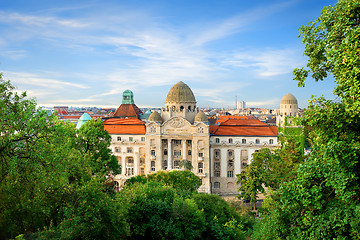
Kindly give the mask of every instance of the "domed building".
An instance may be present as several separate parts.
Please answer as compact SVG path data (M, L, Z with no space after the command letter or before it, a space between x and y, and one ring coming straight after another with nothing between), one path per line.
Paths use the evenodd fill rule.
M117 116L104 121L104 125L112 137L111 149L123 168L122 174L115 176L114 180L122 186L127 179L134 176L154 173L160 170L164 171L183 170L181 162L186 161L191 164L193 173L200 178L202 184L198 190L200 192L227 195L238 194L238 187L236 175L240 173L246 165L250 163L253 153L263 147L275 148L278 146L277 139L277 130L275 126L270 126L255 119L230 119L213 126L209 126L208 118L196 105L196 98L188 85L180 81L170 88L165 101L165 105L160 112L153 111L145 122L137 118ZM124 92L123 103L119 108L125 104L134 104L132 91L128 90Z
M287 124L292 124L291 119L291 117L297 117L299 113L298 104L298 102L295 96L290 93L287 93L281 100L280 105L280 109L279 113L277 117L277 126L283 126Z

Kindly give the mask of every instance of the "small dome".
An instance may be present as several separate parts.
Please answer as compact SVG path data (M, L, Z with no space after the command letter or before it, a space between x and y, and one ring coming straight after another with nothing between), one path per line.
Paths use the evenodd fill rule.
M79 119L76 127L78 129L84 124L88 121L92 119L90 115L88 113L84 113Z
M162 123L162 119L160 115L157 111L153 111L155 112L152 112L148 119L148 121L157 122L158 122Z
M200 111L199 112L195 117L195 122L208 122L208 118L207 117L204 113L205 112Z
M184 83L181 81L180 81L171 88L166 98L165 103L196 103L196 101L193 93L189 86Z
M281 104L298 104L297 100L295 96L289 93L285 95L281 100Z

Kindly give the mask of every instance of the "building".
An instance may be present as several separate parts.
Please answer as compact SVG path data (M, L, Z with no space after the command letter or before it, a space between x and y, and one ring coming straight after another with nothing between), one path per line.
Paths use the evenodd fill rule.
M295 96L289 93L288 93L281 99L280 106L280 110L277 116L276 123L277 121L277 126L282 127L288 124L292 125L291 117L297 117L299 114L298 102Z
M124 101L129 95L133 96L130 90L125 91L123 95L123 102L112 118L105 119L104 126L112 137L111 147L123 170L121 175L115 176L114 180L118 182L120 186L130 177L143 174L149 174L161 170L168 171L181 170L181 163L186 161L191 163L192 171L203 181L198 192L225 194L237 194L236 177L251 160L251 154L263 147L277 148L277 127L267 125L256 119L245 118L227 120L215 126L210 126L207 117L196 105L196 99L191 89L184 82L179 82L170 89L165 101L165 105L160 112L153 111L146 122L141 120L141 115L133 101Z

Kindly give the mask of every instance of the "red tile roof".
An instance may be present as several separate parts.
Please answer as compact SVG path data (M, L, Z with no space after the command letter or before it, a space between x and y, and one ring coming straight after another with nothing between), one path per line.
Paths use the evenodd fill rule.
M127 118L129 119L121 118L111 118L109 119L108 119L103 122L104 126L104 129L108 131L111 134L144 134L146 133L146 129L145 122L135 118Z
M226 121L231 119L232 120L236 120L240 119L244 120L249 119L254 119L254 117L252 116L239 116L225 115L221 115L223 116L218 116L216 119L216 124L218 125Z
M238 119L234 120L228 120L224 122L219 125L210 126L209 130L211 135L216 136L276 136L278 135L276 126L270 126L264 123L257 119Z
M116 117L120 117L124 118L126 117L139 118L140 114L142 114L142 111L134 104L121 104L117 110L115 112L113 116Z

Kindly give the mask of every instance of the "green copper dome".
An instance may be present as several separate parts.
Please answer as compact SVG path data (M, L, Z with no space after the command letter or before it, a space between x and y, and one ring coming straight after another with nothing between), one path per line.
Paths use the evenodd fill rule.
M88 113L84 113L79 119L76 127L78 129L84 124L88 121L92 119L90 115Z
M123 97L122 104L134 104L133 93L131 90L125 90L123 93Z
M193 93L189 86L187 85L181 81L180 81L171 88L166 98L165 103L196 103L196 101Z

